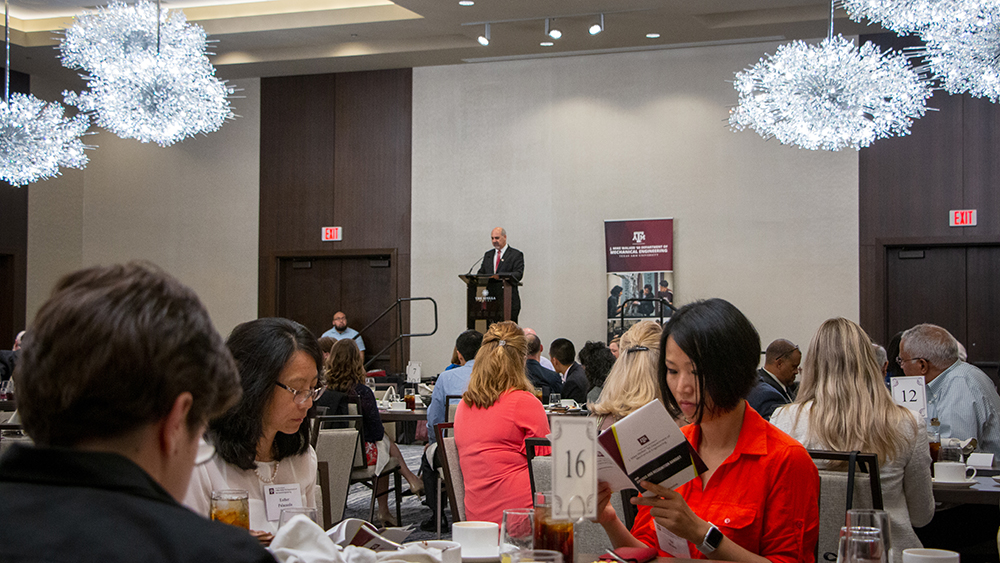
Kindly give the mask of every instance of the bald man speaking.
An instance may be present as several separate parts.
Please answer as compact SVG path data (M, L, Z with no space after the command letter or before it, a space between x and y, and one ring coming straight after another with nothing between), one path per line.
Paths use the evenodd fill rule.
M493 249L485 253L482 263L477 275L511 274L515 281L520 282L523 276L524 264L522 252L507 245L507 235L505 229L500 226L491 231L491 238ZM514 284L511 288L511 320L517 322L520 309L520 302L518 286ZM492 293L498 293L500 288L491 282L487 288Z

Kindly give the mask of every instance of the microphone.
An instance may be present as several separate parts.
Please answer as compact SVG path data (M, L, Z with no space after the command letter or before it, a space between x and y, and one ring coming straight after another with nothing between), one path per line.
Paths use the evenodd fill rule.
M472 273L472 269L476 267L476 265L481 263L482 262L482 258L477 258L476 260L469 269L466 275L471 275Z

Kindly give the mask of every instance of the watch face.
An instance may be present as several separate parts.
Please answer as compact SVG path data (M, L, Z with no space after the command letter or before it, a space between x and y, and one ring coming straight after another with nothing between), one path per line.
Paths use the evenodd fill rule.
M713 526L708 533L705 541L706 545L710 546L712 550L717 549L721 543L724 536L719 529Z

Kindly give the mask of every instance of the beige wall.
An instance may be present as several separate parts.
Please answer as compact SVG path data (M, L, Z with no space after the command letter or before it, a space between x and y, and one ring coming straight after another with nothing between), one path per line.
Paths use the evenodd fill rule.
M658 217L675 217L675 300L680 305L699 298L722 297L735 303L754 322L765 345L776 337L788 337L804 347L821 321L835 315L858 318L858 159L856 151L836 153L806 151L766 141L753 132L732 133L725 122L736 97L731 82L734 72L752 65L776 43L420 68L414 69L413 134L412 296L432 296L439 302L441 327L437 335L413 341L411 358L423 362L424 373L440 371L448 362L456 335L464 328L464 286L456 277L489 247L489 229L505 225L510 245L526 253L521 325L535 327L545 344L565 336L580 346L588 339L604 339L607 289L603 245L603 220ZM431 322L414 313L412 322L415 332Z
M233 100L234 111L240 116L214 133L189 139L167 148L122 139L95 126L85 142L99 147L89 153L91 162L84 171L66 171L62 177L31 185L29 196L28 283L27 314L29 324L60 276L80 267L139 259L154 262L193 288L205 303L218 329L225 335L235 324L257 317L257 269L260 81L254 79L233 81L242 98ZM50 100L61 99L58 86L33 77L33 93Z

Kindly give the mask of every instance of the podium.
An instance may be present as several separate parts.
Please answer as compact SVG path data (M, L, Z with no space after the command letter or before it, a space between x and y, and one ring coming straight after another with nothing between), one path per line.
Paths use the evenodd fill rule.
M493 275L475 275L467 274L458 276L467 284L467 328L476 330L484 334L489 326L494 323L506 320L511 320L511 309L513 288L521 285L511 274L502 273ZM493 279L495 275L499 279Z

